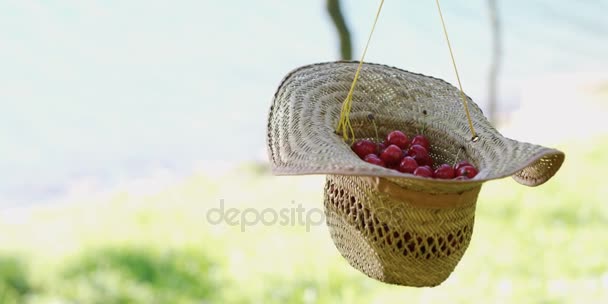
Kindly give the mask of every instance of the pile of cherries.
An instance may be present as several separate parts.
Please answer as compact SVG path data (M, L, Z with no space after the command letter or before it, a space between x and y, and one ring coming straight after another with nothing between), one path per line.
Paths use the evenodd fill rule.
M454 165L442 164L434 170L432 168L434 161L429 154L430 146L429 140L424 135L416 135L411 140L401 131L396 130L389 133L384 142L378 143L365 139L359 140L352 145L352 149L360 158L369 163L387 168L396 170L403 173L407 173L429 178L466 180L475 177L479 171L473 165L466 161L459 162Z

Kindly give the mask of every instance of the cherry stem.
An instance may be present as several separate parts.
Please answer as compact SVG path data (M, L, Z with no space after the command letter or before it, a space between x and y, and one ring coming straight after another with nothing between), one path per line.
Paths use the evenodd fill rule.
M454 161L453 165L457 165L455 164L457 163L460 152L462 149L462 147L458 149L456 156L454 160Z
M375 137L378 142L380 139L378 134L378 130L376 125L375 123L375 119L373 114L369 114L368 117L368 118L372 123L374 127L375 133Z

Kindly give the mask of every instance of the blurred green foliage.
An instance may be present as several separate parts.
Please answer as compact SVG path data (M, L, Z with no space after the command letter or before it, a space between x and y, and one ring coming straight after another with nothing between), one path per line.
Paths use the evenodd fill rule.
M7 303L5 304L18 303L25 296L33 291L29 281L28 280L28 274L23 261L20 260L14 257L4 256L0 256L0 303Z
M118 304L135 303L200 303L205 300L211 300L217 284L209 276L211 264L201 251L177 251L173 250L162 252L145 248L118 247L93 250L84 253L66 266L62 276L66 284L62 286L60 293L67 299L80 303Z
M59 206L36 207L24 220L6 219L0 221L0 241L4 253L0 259L0 304L100 303L108 304L139 303L382 303L403 302L430 303L608 303L608 234L604 233L608 225L608 190L602 177L608 168L608 137L564 143L560 148L567 153L566 163L554 179L539 188L527 188L507 179L486 184L479 199L472 242L462 261L448 280L438 287L418 289L387 285L370 279L350 267L337 252L324 225L313 226L308 233L305 226L258 225L244 227L224 224L212 225L206 221L206 212L223 200L228 208L256 208L292 208L300 204L308 210L322 207L323 177L274 177L262 170L252 170L242 167L239 171L211 176L196 176L183 183L149 196L137 196L119 192L111 197L66 203Z

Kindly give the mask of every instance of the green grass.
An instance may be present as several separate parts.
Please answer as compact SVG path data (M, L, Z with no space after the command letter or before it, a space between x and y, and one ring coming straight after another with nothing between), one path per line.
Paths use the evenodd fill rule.
M474 233L470 247L450 278L439 287L418 289L387 285L374 281L350 267L335 249L325 226L279 225L246 227L208 224L205 219L207 212L223 200L226 208L254 208L258 210L296 207L299 203L308 210L322 207L323 177L272 177L255 168L243 167L239 174L232 172L219 176L196 176L179 185L152 196L140 197L121 192L104 201L69 202L59 207L39 207L23 221L7 220L0 222L0 303L52 304L59 303L379 303L403 302L426 303L608 303L608 201L608 189L601 178L608 169L608 138L597 138L590 142L568 142L559 147L567 153L566 164L554 179L539 188L527 188L507 179L486 184L479 199Z

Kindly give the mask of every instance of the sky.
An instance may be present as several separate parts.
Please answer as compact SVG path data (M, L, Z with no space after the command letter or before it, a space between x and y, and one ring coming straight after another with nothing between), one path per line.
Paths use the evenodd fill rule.
M297 66L338 59L337 37L325 13L323 1L260 0L252 1L104 1L82 0L62 1L0 0L0 204L30 203L65 194L73 184L85 180L100 188L163 172L184 177L197 170L204 172L249 160L263 160L266 116L274 90L284 75ZM504 67L501 74L500 101L505 109L518 108L526 84L531 80L558 74L605 73L608 63L608 1L593 0L579 1L499 1L505 34ZM455 82L434 1L387 1L366 60L391 65ZM491 39L485 0L443 1L444 11L465 91L481 105L485 105ZM359 55L379 1L342 1L346 16L353 33L355 54Z

